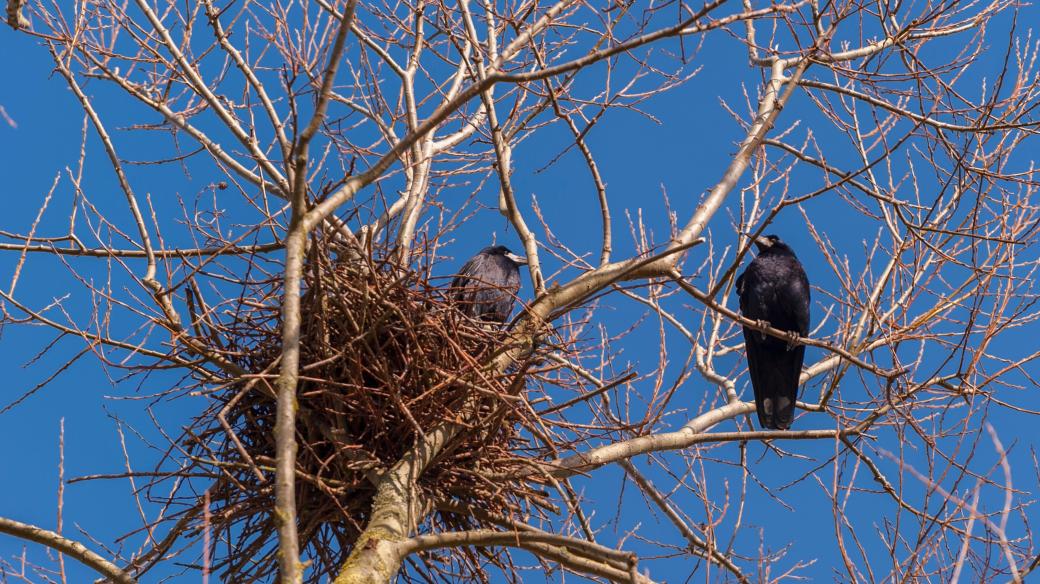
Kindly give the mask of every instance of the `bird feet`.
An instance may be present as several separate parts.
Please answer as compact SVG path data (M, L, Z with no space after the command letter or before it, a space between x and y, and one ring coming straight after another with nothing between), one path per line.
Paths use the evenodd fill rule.
M762 327L771 327L771 324L768 320L760 319L755 321L757 326ZM763 341L767 339L769 335L765 331L760 330L759 332Z
M800 340L801 338L797 332L793 331L787 331L785 335L787 342L787 350L792 350L801 344Z

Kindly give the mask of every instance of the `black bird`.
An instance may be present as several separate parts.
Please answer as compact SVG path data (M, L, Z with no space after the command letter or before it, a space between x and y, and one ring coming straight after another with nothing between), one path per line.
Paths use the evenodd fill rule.
M462 311L473 318L501 323L506 322L510 316L520 284L520 273L519 266L527 264L527 258L512 253L506 246L492 246L483 249L465 263L451 283L453 297L459 304Z
M810 318L810 286L803 267L792 250L774 234L754 239L759 254L737 280L736 285L741 311L746 318L767 323L774 328L804 336L808 335ZM743 332L750 375L760 424L763 428L786 429L791 426L805 351L805 345L793 345L787 341L744 326Z

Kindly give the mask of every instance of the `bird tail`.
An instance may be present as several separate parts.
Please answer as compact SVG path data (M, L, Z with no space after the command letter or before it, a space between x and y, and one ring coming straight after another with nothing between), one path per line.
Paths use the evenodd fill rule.
M784 359L780 359L774 371L776 377L774 385L775 391L771 406L771 419L768 427L779 430L785 430L791 427L793 422L805 347L800 345L791 350L790 354Z

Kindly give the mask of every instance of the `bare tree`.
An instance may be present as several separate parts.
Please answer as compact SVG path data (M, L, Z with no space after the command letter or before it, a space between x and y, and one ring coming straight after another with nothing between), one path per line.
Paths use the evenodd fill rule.
M710 580L772 582L800 577L814 557L785 557L792 534L759 529L752 515L772 505L831 509L834 547L816 552L846 581L1023 581L1040 562L1027 519L1030 494L1012 477L1034 473L991 419L1032 423L1035 347L1015 344L1036 331L1035 251L1040 48L1013 2L724 2L687 3L479 2L78 2L73 5L8 0L8 23L40 41L85 114L80 157L43 198L34 224L6 228L0 248L19 257L2 297L5 324L42 325L81 344L73 355L141 375L173 368L185 376L167 395L198 402L198 417L183 433L160 427L169 440L160 460L126 460L135 489L144 493L140 548L105 558L61 534L3 518L0 530L54 548L116 581L134 581L163 563L182 562L232 580L371 582L522 578L530 566L606 581L653 582L659 569ZM739 315L732 298L734 278L749 255L749 234L768 233L779 220L804 229L816 249L800 249L816 286L812 335L788 340L816 348L803 374L799 417L791 431L755 430L740 327L784 338L789 335ZM697 117L728 112L741 132L738 143L690 129L691 139L730 154L723 169L689 163L703 194L681 193L682 205L610 191L589 133L621 110L648 116L723 51L738 51L748 64L729 87L698 85ZM444 293L447 255L469 254L487 243L454 244L460 229L483 220L483 208L498 209L530 260L523 309L504 331L467 319ZM546 213L521 185L545 142L562 148L549 162L586 179L580 218L599 226L595 239L578 236L572 219ZM16 284L29 261L70 271L82 285L75 293L90 314L19 295ZM97 165L112 169L122 200L94 191L82 172ZM598 486L613 468L638 495L604 501ZM637 324L618 330L610 314L615 307L638 312ZM658 347L651 363L626 363L623 352ZM70 211L55 218L52 194L72 193ZM780 485L757 469L783 461ZM667 523L668 531L631 519L641 512ZM868 241L859 249L839 248L852 232ZM643 218L650 208L667 212L663 222Z

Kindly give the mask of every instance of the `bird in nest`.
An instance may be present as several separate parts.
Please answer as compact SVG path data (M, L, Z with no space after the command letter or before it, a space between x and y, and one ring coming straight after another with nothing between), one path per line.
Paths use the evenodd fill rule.
M481 250L464 264L452 281L451 286L451 295L461 310L470 317L481 320L498 323L506 323L512 311L520 285L520 266L527 265L527 259L512 252L505 246L490 246Z

